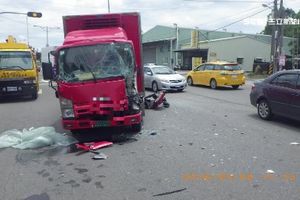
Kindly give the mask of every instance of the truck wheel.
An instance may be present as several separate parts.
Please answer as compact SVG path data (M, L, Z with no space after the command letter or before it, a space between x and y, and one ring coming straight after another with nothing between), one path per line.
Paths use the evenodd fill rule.
M210 87L213 89L216 89L217 87L217 83L215 79L211 79L210 83Z
M158 90L158 86L156 82L153 82L152 85L152 90L153 92L157 92Z
M140 124L135 124L131 126L131 131L137 133L141 131L142 127L142 123L138 123Z
M35 100L38 98L38 92L37 91L32 94L32 99Z
M263 99L259 101L257 106L258 114L260 118L266 120L270 120L272 116L272 114L271 107L270 107L268 102L264 99Z

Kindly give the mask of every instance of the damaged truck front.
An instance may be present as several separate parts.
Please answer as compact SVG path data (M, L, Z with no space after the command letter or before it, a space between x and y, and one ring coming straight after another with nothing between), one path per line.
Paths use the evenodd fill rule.
M144 87L143 84L143 72L141 56L141 42L140 17L138 13L126 13L122 14L89 15L73 16L67 16L63 17L65 36L64 44L51 53L55 58L54 64L48 63L42 63L44 79L51 80L50 84L56 91L56 95L59 99L62 113L62 123L64 128L73 131L92 128L103 127L124 127L129 128L133 131L140 131L142 124ZM52 80L56 82L56 86L52 86Z

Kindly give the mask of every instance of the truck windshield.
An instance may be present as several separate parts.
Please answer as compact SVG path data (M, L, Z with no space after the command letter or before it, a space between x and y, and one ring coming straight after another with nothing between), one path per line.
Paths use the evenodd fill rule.
M74 47L60 50L59 53L58 63L59 67L59 79L68 82L75 82L96 79L100 79L119 76L128 77L129 75L133 75L134 67L134 61L132 47L129 43L109 43L107 44L101 44L89 46Z
M31 69L33 68L32 61L32 57L31 52L19 51L0 51L0 70L6 69L21 70Z

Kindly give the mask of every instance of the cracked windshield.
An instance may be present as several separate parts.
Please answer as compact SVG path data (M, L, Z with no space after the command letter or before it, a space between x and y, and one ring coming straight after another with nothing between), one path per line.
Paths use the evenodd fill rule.
M131 48L129 44L101 44L103 45L86 46L80 47L76 47L65 49L59 51L59 63L60 79L70 82L82 81L86 80L95 79L107 78L115 76L122 76L126 77L134 68L133 57L133 53Z
M33 0L0 0L0 104L0 200L96 200L261 200L299 200L300 190L300 0L101 0L70 0L66 1L50 0L37 1Z

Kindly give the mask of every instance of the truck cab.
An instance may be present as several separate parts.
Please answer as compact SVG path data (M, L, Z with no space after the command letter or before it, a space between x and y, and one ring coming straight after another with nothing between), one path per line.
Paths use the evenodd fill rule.
M18 43L13 36L9 36L5 43L0 43L0 97L2 98L12 96L16 97L19 96L29 96L34 99L37 99L38 96L39 84L38 72L39 70L36 63L35 55L33 51L27 44L23 43Z
M65 39L63 45L58 47L54 52L55 60L54 66L50 71L51 65L43 64L44 79L48 76L57 82L56 94L60 101L63 127L72 131L83 129L102 127L128 127L135 131L140 131L142 123L144 89L143 84L143 75L141 59L141 44L139 15L136 13L127 13L125 14L91 15L73 16L67 16L63 18L65 33Z

